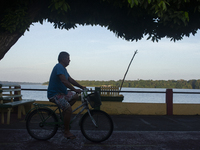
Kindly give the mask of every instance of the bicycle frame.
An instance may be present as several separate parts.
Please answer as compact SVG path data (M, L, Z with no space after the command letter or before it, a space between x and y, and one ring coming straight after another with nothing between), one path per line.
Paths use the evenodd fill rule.
M58 108L57 105L45 104L40 104L34 103L34 107L35 106L32 110L37 110L38 113L42 121L41 124L46 124L47 125L48 124L53 125L57 124L58 125L62 125L63 123L63 118L61 114L61 110ZM59 110L60 118L56 115L58 120L58 122L50 123L52 124L48 123L45 123L47 119L48 120L52 114L57 114L55 113L57 110ZM40 107L41 108L49 109L51 111L51 115L50 113L45 119L44 116L39 111ZM54 110L53 110L48 107L57 107L56 109ZM59 121L60 119L61 121L62 122Z
M69 127L70 127L72 122L78 118L80 118L74 124L78 124L82 133L85 138L93 142L100 142L104 141L108 139L112 133L113 129L113 122L111 118L106 112L99 110L101 103L101 101L100 96L98 92L87 94L87 90L86 93L81 93L81 100L82 104L81 104L72 111L72 113L77 112L77 113L73 115L72 120L71 118L70 123ZM54 136L59 128L60 128L62 132L65 132L65 121L64 123L65 118L63 116L63 112L57 105L52 103L46 104L40 104L34 103L34 108L29 111L26 117L26 127L29 134L34 138L38 140L48 140ZM89 109L89 104L93 109L94 107L94 110ZM81 118L77 116L81 115Z
M70 124L82 113L85 109L89 110L88 103L86 101L84 102L72 111L72 113L76 112L76 111L82 107L84 107L71 119Z
M58 115L56 115L58 120L58 122L54 122L53 124L55 124L59 125L59 126L64 124L63 121L63 116L60 108L55 104L51 105L53 104L42 104L34 103L34 105L35 107L28 112L27 115L28 117L28 114L34 110L37 110L39 113L39 110L37 109L41 108L45 108L51 110L52 113L47 116L49 117L44 118L44 117L40 112L39 114L42 121L41 124L43 124L47 121L45 120L48 120L52 114L56 114L56 111L59 110L59 118ZM83 102L82 103L82 104L75 108L72 112L73 113L80 109L81 107L82 109L71 119L70 124L75 120L76 120L79 115L85 110L87 110L87 112L88 112L91 119L95 126L97 126L95 120L92 118L88 105L89 102L87 100ZM54 110L53 110L50 108L48 107L58 107Z
M92 121L96 127L97 127L96 123L92 116L91 115L90 110L88 106L88 101L84 101L83 103L72 111L72 113L76 111L80 108L83 107L75 116L71 119L70 124L75 120L76 120L77 117L86 109Z

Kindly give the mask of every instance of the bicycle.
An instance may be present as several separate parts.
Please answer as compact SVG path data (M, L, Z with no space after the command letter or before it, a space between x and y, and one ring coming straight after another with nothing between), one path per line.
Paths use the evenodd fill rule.
M102 142L108 139L111 135L113 131L113 122L110 116L105 112L94 108L100 107L101 103L100 93L96 91L92 93L88 94L88 90L84 90L81 94L81 98L82 104L73 110L73 112L77 111L78 109L82 108L71 120L70 125L75 120L76 120L79 115L85 110L87 110L87 111L81 118L79 122L80 127L81 131L85 138L93 142ZM31 137L32 137L38 140L48 140L53 137L56 133L59 127L64 127L62 112L61 111L56 104L53 105L49 104L40 104L34 103L35 108L31 109L27 115L26 120L26 126L27 130ZM50 109L49 107L54 107L58 107L55 110ZM91 111L89 108L89 103L93 109ZM55 113L58 109L59 111L59 116Z

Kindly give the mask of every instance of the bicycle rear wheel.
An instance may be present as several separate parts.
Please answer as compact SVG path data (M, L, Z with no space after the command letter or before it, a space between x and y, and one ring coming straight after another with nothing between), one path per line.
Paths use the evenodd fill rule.
M29 134L34 138L38 140L47 140L51 138L56 134L58 127L59 126L55 123L59 121L58 120L54 112L51 112L53 111L46 108L39 108L30 113L26 121L26 127Z
M113 122L110 116L106 113L100 110L91 110L90 112L93 119L94 119L97 126L96 127L92 120L88 112L82 117L80 124L82 134L86 137L85 138L93 142L102 142L108 139L111 135L113 131Z

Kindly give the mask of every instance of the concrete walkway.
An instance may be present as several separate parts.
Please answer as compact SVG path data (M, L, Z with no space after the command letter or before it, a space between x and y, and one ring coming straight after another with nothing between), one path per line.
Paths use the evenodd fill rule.
M74 140L66 140L63 136L61 131L59 130L53 138L47 141L38 141L30 137L26 130L25 123L24 119L16 119L17 115L12 113L11 118L11 125L0 124L0 149L2 150L6 149L13 150L42 150L46 149L50 150L65 149L74 150L72 149L93 150L130 150L134 149L135 150L200 150L200 116L130 116L126 115L112 116L114 124L114 130L112 135L107 141L97 144L86 140L79 129L79 127L74 124L72 130L72 132L78 137Z

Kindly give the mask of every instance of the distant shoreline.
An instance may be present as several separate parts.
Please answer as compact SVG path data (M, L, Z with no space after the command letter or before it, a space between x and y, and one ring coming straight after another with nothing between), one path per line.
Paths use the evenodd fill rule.
M140 88L170 88L187 89L200 89L200 79L185 80L181 79L182 80L125 80L122 87ZM115 80L105 81L87 80L77 80L78 83L84 86L89 87L94 87L107 86L111 86L120 87L122 83L122 80L114 81ZM44 82L43 85L48 85L48 82Z
M182 80L183 79L179 80L125 80L122 87L142 88L170 88L175 89L173 88L184 89L200 89L200 79L186 80ZM122 82L122 80L114 81L115 80L105 81L87 80L77 80L77 82L84 86L89 87L94 87L109 86L113 86L120 87ZM4 81L0 81L0 84L9 84L28 85L38 85L36 84L44 85L48 85L48 82L41 83L31 82L20 82Z
M0 81L0 84L21 84L19 85L24 84L43 84L43 83L29 82L20 82L6 81Z

